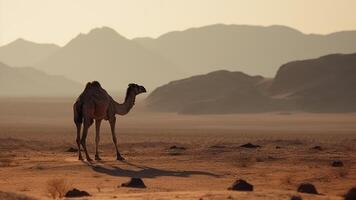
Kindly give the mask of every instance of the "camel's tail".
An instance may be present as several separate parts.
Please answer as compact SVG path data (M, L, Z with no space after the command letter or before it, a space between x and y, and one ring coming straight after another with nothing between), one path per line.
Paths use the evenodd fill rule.
M80 95L76 101L73 106L74 118L74 122L77 124L81 124L83 121L83 105L82 96L91 88L101 88L101 86L99 82L97 81L92 81L87 83L85 88L81 95Z
M74 118L74 122L77 124L81 124L83 121L83 113L82 109L83 105L82 107L82 102L77 100L74 104L73 106Z

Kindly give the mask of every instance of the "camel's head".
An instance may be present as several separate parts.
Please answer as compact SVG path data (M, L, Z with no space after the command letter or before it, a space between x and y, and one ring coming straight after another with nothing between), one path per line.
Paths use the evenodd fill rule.
M130 83L128 86L130 90L131 90L137 95L142 93L146 93L147 92L145 88L145 87L142 86L134 83Z

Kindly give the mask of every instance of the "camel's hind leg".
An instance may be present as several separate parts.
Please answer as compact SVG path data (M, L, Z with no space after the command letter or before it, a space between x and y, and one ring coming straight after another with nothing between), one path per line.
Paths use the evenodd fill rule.
M78 158L79 160L83 160L81 152L81 146L80 135L81 131L82 123L78 122L74 123L76 124L77 130L77 136L76 141L78 148Z
M77 130L77 134L76 141L78 148L78 158L79 160L83 160L81 153L81 149L80 138L82 124L83 120L82 111L81 103L78 101L76 101L73 106L74 120L74 122L76 126Z
M84 150L86 157L87 161L91 162L92 160L89 155L86 147L86 140L88 132L89 127L92 125L93 121L93 119L88 118L84 118L84 121L83 132L81 140L81 144Z
M99 149L100 135L100 131L101 121L103 120L95 120L96 135L95 137L96 149L95 160L101 160L100 156L99 155Z

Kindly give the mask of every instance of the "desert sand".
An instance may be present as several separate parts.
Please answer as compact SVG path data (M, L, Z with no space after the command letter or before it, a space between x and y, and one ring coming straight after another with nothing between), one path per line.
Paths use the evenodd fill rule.
M352 187L356 187L356 113L327 114L323 113L280 112L256 114L210 115L180 115L172 113L149 113L140 108L140 101L128 116L118 116L117 130L120 150L126 161L116 161L108 123L104 123L102 127L100 148L103 161L90 163L77 160L77 152L67 152L68 148L75 147L75 127L72 120L72 104L75 99L16 98L18 99L0 99L0 191L27 195L39 199L52 199L48 191L48 186L53 179L63 181L68 189L74 187L88 192L92 195L82 199L258 199L271 199L275 200L290 199L292 195L298 195L305 199L329 199L341 200L344 193ZM236 179L244 179L254 185L254 192L240 192L227 190ZM146 185L147 189L140 189L117 187L126 182L132 177L141 177ZM306 181L315 185L320 195L301 194L296 192L298 185ZM88 139L90 155L94 159L94 127L91 127ZM248 150L239 146L246 143L252 143L262 147ZM344 167L332 167L331 162L338 159L344 163ZM186 149L170 149L174 145ZM312 149L319 145L322 149Z

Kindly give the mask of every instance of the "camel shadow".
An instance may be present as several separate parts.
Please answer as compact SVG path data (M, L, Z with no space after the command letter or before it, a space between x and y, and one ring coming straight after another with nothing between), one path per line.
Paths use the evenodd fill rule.
M185 177L189 177L193 175L199 175L217 177L215 178L221 177L218 175L213 173L201 171L176 171L160 169L144 166L142 166L130 163L126 161L122 162L126 164L139 169L136 170L132 169L125 169L115 166L107 165L103 164L85 163L89 166L96 172L112 176L122 177L141 178L153 178L165 176Z

